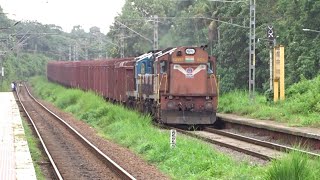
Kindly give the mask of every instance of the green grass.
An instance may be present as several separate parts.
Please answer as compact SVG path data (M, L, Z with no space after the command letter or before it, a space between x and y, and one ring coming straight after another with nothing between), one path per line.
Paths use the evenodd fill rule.
M275 103L271 103L266 100L265 96L257 93L255 97L255 102L249 102L248 92L242 90L238 90L222 95L219 99L219 106L218 111L224 113L231 113L241 115L245 115L249 117L262 119L266 119L273 120L281 122L285 122L292 126L301 126L320 127L320 76L312 80L304 80L299 83L293 85L286 90L287 95L286 100Z
M66 89L60 86L48 82L43 78L36 77L32 81L34 92L42 98L50 101L55 105L64 110L73 114L80 119L86 122L96 129L100 135L134 151L147 161L157 166L160 170L174 179L262 179L265 171L262 167L251 165L247 162L240 163L225 155L213 149L210 145L198 140L178 134L177 139L177 146L173 149L170 148L169 139L169 132L157 129L152 126L150 117L141 115L137 112L128 110L121 106L117 106L110 103L106 102L100 97L91 92L85 92L74 89Z
M315 180L319 179L320 175L320 159L313 160L307 159L309 158L305 155L301 153L297 152L291 152L286 156L279 160L275 161L273 161L271 166L268 169L266 173L266 179L275 180Z
M25 133L29 148L33 162L34 168L35 168L36 176L38 180L44 180L46 179L41 170L40 165L36 162L41 162L42 158L42 155L40 150L38 147L39 141L35 138L33 137L31 129L28 126L26 121L24 119L22 122L24 129Z
M110 103L106 102L100 97L91 92L85 92L75 89L66 89L56 84L48 83L44 78L38 77L32 80L35 92L42 98L50 101L57 106L65 111L70 112L80 119L86 122L96 129L100 135L134 151L147 161L155 166L173 179L245 179L290 179L298 174L297 178L314 180L320 177L320 160L313 161L304 156L291 153L282 159L274 161L266 166L255 166L248 162L238 162L230 157L217 151L210 145L199 140L184 136L180 134L177 135L177 146L173 149L170 148L169 139L169 132L155 128L151 125L151 118L147 116L143 116L136 112L128 110L121 106L117 106ZM283 116L281 113L277 113L273 106L279 106L279 104L275 104L246 108L246 106L250 106L248 99L244 92L236 91L237 103L241 105L236 105L229 99L235 96L229 94L229 98L222 102L229 104L232 109L237 108L244 113L250 113L256 116L263 116L267 118L271 117L266 111L274 111L272 118L277 118ZM265 104L264 97L258 95L256 104ZM259 113L255 112L257 108L263 111Z

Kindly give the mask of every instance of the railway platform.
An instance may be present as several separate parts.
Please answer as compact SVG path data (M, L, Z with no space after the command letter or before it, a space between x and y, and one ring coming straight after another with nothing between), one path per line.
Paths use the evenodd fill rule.
M12 92L0 92L0 180L10 180L21 179L36 180L35 170L33 164L22 124L22 120L20 116L19 110L14 96Z
M231 114L227 114L217 113L218 118L219 117L224 121L238 124L245 125L257 128L265 129L273 131L280 132L293 135L320 140L320 129L316 128L304 127L296 127L290 126L287 124L273 121L269 120L262 120L243 117Z

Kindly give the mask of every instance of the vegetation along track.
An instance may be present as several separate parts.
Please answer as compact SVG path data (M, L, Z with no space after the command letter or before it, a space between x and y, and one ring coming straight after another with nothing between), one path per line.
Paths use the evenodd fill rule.
M35 99L29 92L25 85L18 92L19 101L33 125L39 137L40 141L44 143L44 148L55 170L58 179L136 179L118 165L85 138L78 132L63 120L49 110Z
M214 128L207 127L202 131L187 131L179 129L177 131L190 136L215 144L235 150L261 159L268 160L275 159L281 156L286 152L293 151L298 151L307 154L312 157L320 157L320 155L312 152L309 152L282 145L261 140L250 137L247 137L239 134L231 133L226 131L214 129Z

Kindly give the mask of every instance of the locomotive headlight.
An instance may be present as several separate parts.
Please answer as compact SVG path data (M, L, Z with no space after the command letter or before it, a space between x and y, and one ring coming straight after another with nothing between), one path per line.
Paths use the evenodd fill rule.
M194 55L195 53L195 49L193 48L187 48L185 51L186 54L189 55Z
M169 101L167 104L167 108L170 109L174 109L175 107L175 102L173 101Z
M205 110L209 110L212 111L213 109L213 104L210 102L206 102L205 105Z

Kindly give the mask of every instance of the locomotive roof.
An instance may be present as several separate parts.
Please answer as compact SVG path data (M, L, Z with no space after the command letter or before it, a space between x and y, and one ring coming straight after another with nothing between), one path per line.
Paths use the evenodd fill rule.
M178 48L172 48L172 49L167 51L163 53L156 57L158 58L163 56L167 54L170 54L176 50Z
M144 54L136 58L137 59L136 63L137 62L141 61L147 58L149 58L150 59L153 55L158 56L163 52L161 51L154 53L152 52Z

